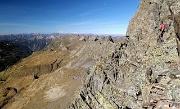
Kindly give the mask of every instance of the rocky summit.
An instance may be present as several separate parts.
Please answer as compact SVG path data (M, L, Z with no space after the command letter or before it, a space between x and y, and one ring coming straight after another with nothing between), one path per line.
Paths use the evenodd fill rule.
M46 48L33 54L0 73L0 108L7 109L87 109L180 109L180 62L179 58L180 50L180 45L179 41L180 37L180 0L141 0L140 4L136 13L130 21L127 32L127 37L123 38L102 37L94 36L77 36L71 35L58 38L50 43ZM163 21L168 26L168 30L163 34L163 42L159 42L157 39L160 32L160 21Z

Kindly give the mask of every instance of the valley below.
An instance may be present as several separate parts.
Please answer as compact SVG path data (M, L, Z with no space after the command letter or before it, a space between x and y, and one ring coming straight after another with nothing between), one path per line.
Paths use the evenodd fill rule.
M129 23L126 35L126 37L98 36L96 35L76 35L72 34L63 36L54 35L33 37L26 39L21 39L5 40L1 41L0 51L1 55L0 90L0 108L5 109L180 109L180 16L180 0L141 0L137 11ZM158 42L158 36L160 27L158 23L162 21L169 25L169 29L163 34L163 42ZM14 59L19 59L10 64L6 65L6 59L10 62Z

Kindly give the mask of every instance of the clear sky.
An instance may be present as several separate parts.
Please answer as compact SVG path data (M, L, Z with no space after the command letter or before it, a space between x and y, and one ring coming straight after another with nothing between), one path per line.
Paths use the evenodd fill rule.
M7 34L30 33L58 33L56 32L63 33L83 33L104 34L125 34L128 24L130 20L137 10L140 0L0 0L0 34Z

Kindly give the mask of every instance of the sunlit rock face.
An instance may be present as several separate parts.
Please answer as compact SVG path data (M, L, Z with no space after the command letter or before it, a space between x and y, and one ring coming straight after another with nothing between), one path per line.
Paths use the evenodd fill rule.
M135 37L138 38L143 39L141 38L147 39L152 38L156 38L159 33L160 25L160 21L164 21L163 22L168 25L169 29L168 28L168 32L165 33L166 38L175 36L175 26L176 26L178 22L174 22L174 18L175 16L177 21L178 20L180 19L176 16L179 16L180 10L180 1L178 0L141 0L140 4L136 13L131 20L128 27L127 32L127 36Z
M94 67L91 68L87 73L87 77L85 80L84 87L78 97L68 108L77 109L85 108L90 109L142 109L146 108L151 109L180 108L179 84L180 82L179 60L178 39L180 20L179 14L180 14L180 0L141 0L140 4L136 13L133 17L129 24L127 32L127 38L119 44L117 46L115 51L110 56L106 57L101 57ZM157 40L159 33L160 25L160 21L164 21L165 24L168 24L169 29L164 34L163 38L165 42L158 42Z
M178 37L179 31L179 10L180 5L179 0L142 0L136 13L130 22L127 32L127 37L116 40L112 37L84 36L73 36L61 37L55 40L47 46L41 51L33 53L32 55L22 60L8 69L0 73L0 108L9 109L79 109L150 109L163 109L167 108L171 109L176 108L176 109L180 108L180 89L179 52L180 45ZM169 29L163 35L164 42L157 42L157 37L159 33L159 23L162 19L165 23L169 24Z

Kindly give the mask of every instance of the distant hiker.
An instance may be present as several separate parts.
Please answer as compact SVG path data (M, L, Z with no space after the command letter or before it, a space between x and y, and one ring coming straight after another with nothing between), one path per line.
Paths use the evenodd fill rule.
M163 35L165 31L165 23L164 25L162 20L160 25L161 25L160 35L159 36L159 40L162 42L164 42L163 37Z

